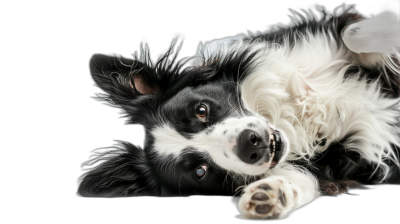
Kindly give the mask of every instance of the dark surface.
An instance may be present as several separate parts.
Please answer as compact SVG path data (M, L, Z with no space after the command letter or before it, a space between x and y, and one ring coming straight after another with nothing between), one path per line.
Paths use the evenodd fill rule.
M76 197L77 178L80 174L80 164L87 159L91 149L113 145L113 139L127 140L140 145L143 138L142 127L124 126L124 121L118 118L118 111L100 104L90 98L98 90L94 87L89 75L88 60L93 53L119 54L127 57L137 49L141 41L148 42L154 57L166 50L172 38L178 36L184 37L185 41L181 56L194 55L199 41L205 41L245 32L261 30L272 24L289 22L288 9L311 8L317 3L327 6L329 11L344 1L330 1L326 3L319 1L267 1L255 4L245 2L217 5L213 2L187 2L182 5L161 5L157 3L137 4L133 1L127 5L114 3L70 6L57 6L51 11L39 15L33 25L44 28L36 31L45 35L35 36L39 42L31 43L38 51L45 51L47 60L58 59L54 64L56 68L48 75L58 79L51 82L56 91L62 95L62 106L54 108L50 111L58 117L53 121L58 124L51 131L52 149L43 152L44 165L36 175L41 181L35 179L35 184L44 183L43 191L16 202L16 209L31 211L29 216L18 215L14 219L27 218L31 220L35 218L76 222L83 220L93 223L96 221L140 223L156 220L163 223L174 222L188 223L201 220L206 223L215 221L240 222L235 217L238 213L231 198L219 198L201 197L179 198L88 199ZM320 198L296 211L284 222L312 223L339 222L392 221L397 222L399 210L400 187L382 186L369 191L358 192L361 196L341 196L337 198ZM399 1L372 1L358 4L356 8L367 16L386 9L399 10ZM47 103L54 103L53 94L48 94ZM40 196L51 196L50 201L43 201ZM43 45L51 46L48 50L44 50ZM62 86L53 85L60 82Z

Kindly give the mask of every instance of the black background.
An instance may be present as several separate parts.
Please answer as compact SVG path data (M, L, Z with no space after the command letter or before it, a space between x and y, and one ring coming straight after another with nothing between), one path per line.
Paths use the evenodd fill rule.
M80 198L75 195L77 178L80 174L80 164L88 158L91 149L112 145L115 138L142 145L143 131L141 127L125 126L123 120L119 118L118 111L96 102L90 98L97 90L91 81L87 65L90 57L93 53L114 53L129 57L138 48L140 42L148 42L154 58L168 47L172 38L179 36L185 41L181 56L189 56L195 53L199 41L207 41L250 31L264 30L268 25L289 22L288 9L314 8L315 4L325 5L329 12L343 1L284 1L276 0L259 2L244 1L221 4L213 2L189 1L182 3L140 3L133 1L126 4L112 2L81 5L58 5L36 22L46 28L38 37L37 50L47 55L45 60L54 61L49 79L54 79L49 89L61 97L54 98L48 91L43 103L60 105L47 112L49 120L54 120L52 137L51 150L42 155L48 161L36 178L43 177L44 191L39 197L29 196L41 201L40 196L51 196L45 209L33 203L29 205L29 210L35 210L34 217L49 218L46 214L55 214L56 220L78 221L82 219L92 222L97 221L118 222L122 220L134 223L150 222L154 221L187 223L197 221L210 222L217 221L240 222L235 217L238 213L231 198L216 198L202 197L162 199L156 198L112 199L92 199ZM282 222L304 222L319 223L328 222L391 221L398 222L400 192L400 187L388 186L379 186L374 190L357 192L362 196L342 196L338 198L320 198L298 210L293 212L290 217ZM385 10L399 11L399 1L388 1L350 1L346 3L357 3L357 10L366 15L375 14Z

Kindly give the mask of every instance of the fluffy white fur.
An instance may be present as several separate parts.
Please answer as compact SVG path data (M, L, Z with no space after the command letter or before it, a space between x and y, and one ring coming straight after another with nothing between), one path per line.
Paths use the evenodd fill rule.
M301 158L308 158L319 152L323 151L333 142L341 139L348 134L356 132L349 140L349 148L356 149L368 160L381 165L384 170L386 165L381 162L383 158L394 159L390 144L399 145L399 139L400 129L387 124L395 122L400 114L393 108L397 107L398 100L385 98L381 93L377 83L367 84L367 80L361 80L357 77L344 80L345 71L351 66L356 66L360 58L377 59L366 63L384 63L390 67L394 67L393 63L387 60L388 56L383 54L357 55L350 51L345 46L338 48L330 33L321 33L317 35L307 34L291 50L288 43L281 45L261 42L250 44L240 40L233 43L228 43L212 49L205 47L204 53L224 54L234 49L238 54L249 47L255 51L260 50L259 67L241 84L243 101L249 109L267 118L272 126L284 131L291 143L288 159L293 160ZM324 140L327 142L323 145L315 144ZM357 142L358 146L352 147L351 142Z
M395 47L400 46L398 22L391 13L383 13L375 17L349 26L343 34L343 38L347 46L337 46L332 34L323 32L315 34L308 33L301 37L291 49L287 40L281 45L262 42L250 43L240 40L241 36L230 38L225 41L219 40L217 44L213 43L206 44L201 49L206 58L215 55L223 55L233 51L239 54L247 49L259 50L258 67L241 84L242 99L249 109L267 118L272 126L283 131L290 141L290 152L286 160L307 159L327 149L330 143L340 140L347 135L353 134L345 144L346 149L355 150L367 160L378 165L376 172L382 172L386 176L389 170L383 160L389 159L399 165L390 144L400 147L400 129L391 125L400 118L398 99L387 98L383 95L377 82L370 83L356 76L350 79L343 78L347 69L358 64L366 66L386 66L399 75L400 69L395 66L390 56L399 58L399 52ZM239 203L239 210L246 216L252 218L273 217L274 210L261 217L249 207L251 198L255 193L252 189L263 183L275 186L274 178L291 181L297 188L298 198L290 198L293 194L286 192L289 201L294 203L280 211L280 218L285 216L290 210L308 202L319 195L317 182L313 176L306 171L283 164L278 168L266 172L266 178L246 187ZM287 192L289 188L283 184L280 189ZM358 54L358 52L379 52L368 54ZM380 76L385 79L385 69ZM325 140L325 144L318 144Z

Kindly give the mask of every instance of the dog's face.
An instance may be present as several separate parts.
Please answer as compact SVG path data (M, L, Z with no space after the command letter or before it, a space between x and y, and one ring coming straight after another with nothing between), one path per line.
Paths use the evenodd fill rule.
M152 139L151 148L161 157L178 158L187 151L205 154L208 161L224 169L237 174L250 175L260 175L264 173L270 168L276 165L277 160L281 159L285 143L281 139L281 134L269 126L267 120L252 113L242 106L236 84L231 82L224 83L213 83L197 86L184 88L160 106L158 112L164 119L148 132Z
M197 68L181 70L172 68L156 67L151 68L148 64L127 59L97 55L92 58L91 69L94 80L108 95L99 96L112 104L122 108L128 116L130 123L138 123L145 126L146 138L143 151L127 144L129 158L121 162L116 157L106 162L99 168L87 174L81 185L80 193L96 196L94 192L88 193L85 185L103 185L110 183L107 189L96 186L98 195L107 196L140 195L176 195L207 194L230 195L234 193L236 188L244 183L258 179L287 155L287 144L284 135L272 128L267 119L245 108L241 96L239 77L246 77L251 70L251 60L245 65L237 66L233 57L221 62L213 62ZM128 180L120 178L113 182L106 179L121 176L129 176ZM108 168L114 170L112 174L104 175ZM121 170L117 167L128 167L132 167ZM248 58L241 58L241 63ZM114 159L120 162L109 162ZM124 187L128 189L121 192Z

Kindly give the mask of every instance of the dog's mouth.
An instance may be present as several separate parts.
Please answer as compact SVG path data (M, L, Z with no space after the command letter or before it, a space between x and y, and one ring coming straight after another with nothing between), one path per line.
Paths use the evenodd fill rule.
M281 159L284 152L284 142L283 142L281 133L277 130L274 130L272 134L271 133L269 137L270 139L270 146L269 144L270 152L270 160L272 157L271 165L270 163L270 168L272 168L276 166L280 159Z

